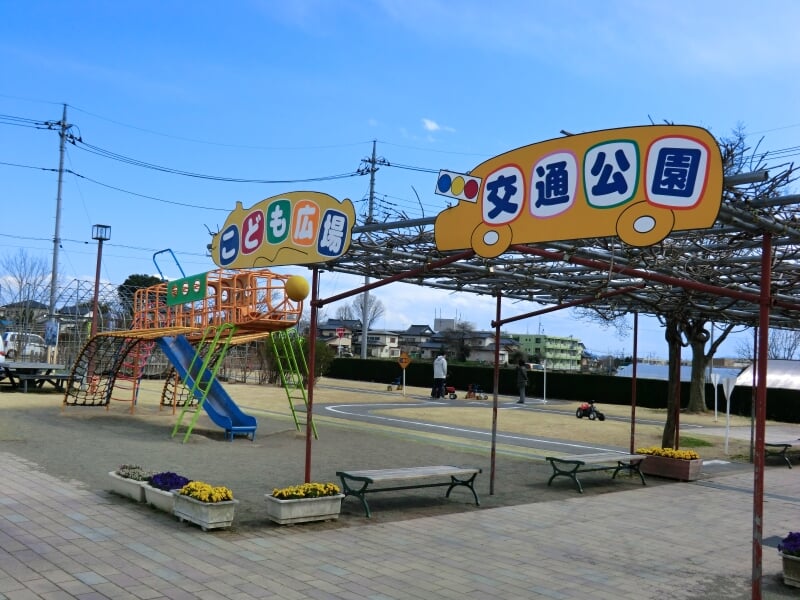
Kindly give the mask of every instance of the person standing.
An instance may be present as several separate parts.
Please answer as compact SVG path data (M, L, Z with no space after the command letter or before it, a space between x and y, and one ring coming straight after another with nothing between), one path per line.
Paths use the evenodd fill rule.
M516 370L517 385L519 392L519 400L515 403L521 404L525 404L526 398L526 390L528 382L528 372L526 364L524 360L520 357Z
M445 358L444 353L440 351L433 363L433 386L431 396L434 398L443 398L445 394L445 382L447 374L447 362Z

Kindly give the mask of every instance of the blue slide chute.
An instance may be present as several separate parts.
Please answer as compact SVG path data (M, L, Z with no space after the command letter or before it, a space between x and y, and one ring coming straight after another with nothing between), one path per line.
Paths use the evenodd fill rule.
M158 342L161 349L173 365L189 389L195 389L194 394L197 400L202 400L204 390L210 380L210 387L202 405L212 421L225 431L227 438L232 440L235 435L246 435L253 440L257 426L256 418L244 413L230 397L220 383L208 369L187 376L190 367L197 372L202 362L195 360L196 350L184 335L177 336L159 338ZM194 386L195 378L199 378L200 385Z

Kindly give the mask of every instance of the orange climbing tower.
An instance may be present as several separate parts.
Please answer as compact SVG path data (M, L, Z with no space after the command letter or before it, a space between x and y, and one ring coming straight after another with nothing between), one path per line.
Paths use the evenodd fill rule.
M236 335L253 335L264 334L289 328L297 323L302 313L303 302L292 300L286 290L286 284L291 276L277 274L266 269L254 270L233 270L219 269L214 271L159 284L138 290L134 297L134 329L195 328L198 336L209 327L218 327L224 324L236 324Z

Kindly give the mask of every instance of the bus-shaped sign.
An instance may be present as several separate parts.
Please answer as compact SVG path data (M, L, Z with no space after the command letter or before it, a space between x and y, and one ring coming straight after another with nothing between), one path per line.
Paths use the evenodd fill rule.
M465 175L443 170L439 175L435 193L457 199L459 203L439 213L435 223L435 242L441 251L472 248L481 256L489 258L499 256L513 244L616 236L632 246L647 246L659 242L673 231L710 228L716 220L722 196L722 161L718 145L709 131L693 126L657 125L614 129L569 136L526 146L489 159Z
M355 212L352 202L348 199L340 202L331 196L318 192L290 192L260 201L247 210L238 201L234 211L230 213L221 231L213 235L209 247L214 263L223 268L247 268L325 262L342 256L349 248L351 241L351 232L355 219Z

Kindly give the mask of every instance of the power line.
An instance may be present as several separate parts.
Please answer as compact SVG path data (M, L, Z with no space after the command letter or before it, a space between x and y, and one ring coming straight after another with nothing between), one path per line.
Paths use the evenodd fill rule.
M52 238L47 238L0 233L0 237L29 242L43 242L52 243ZM164 248L154 248L140 247L116 243L105 242L104 245L110 247L136 251L157 252ZM62 238L61 242L83 245L91 244L92 240L83 240L66 238ZM185 256L203 257L207 257L206 253L202 253L183 251L175 251L175 253Z
M0 114L0 124L25 127L37 129L49 129L49 123L37 120L9 115Z
M75 146L93 154L109 159L131 165L171 174L207 180L235 183L278 184L317 182L335 180L359 176L363 173L353 172L308 178L277 180L254 179L229 177L196 173L150 163L113 152L85 142L80 138L72 137L70 140Z
M230 213L230 208L211 207L175 201L168 200L135 192L130 191L119 187L104 183L80 174L67 168L66 172L97 185L136 197L153 200L159 202L172 205L198 209Z

